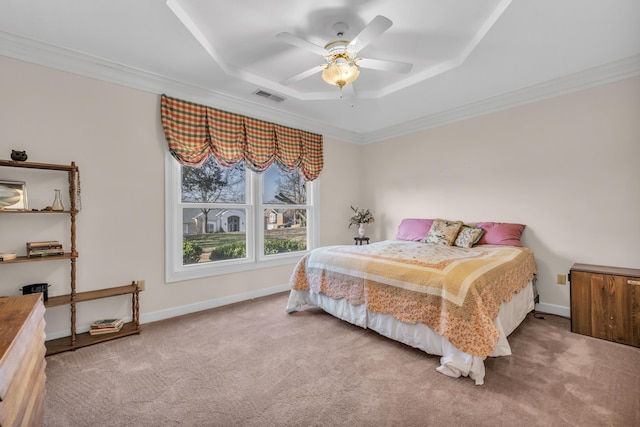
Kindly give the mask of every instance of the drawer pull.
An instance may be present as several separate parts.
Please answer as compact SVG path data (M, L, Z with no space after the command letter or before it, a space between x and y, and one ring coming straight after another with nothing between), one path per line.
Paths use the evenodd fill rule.
M640 280L634 280L628 279L627 282L627 284L634 285L640 285Z

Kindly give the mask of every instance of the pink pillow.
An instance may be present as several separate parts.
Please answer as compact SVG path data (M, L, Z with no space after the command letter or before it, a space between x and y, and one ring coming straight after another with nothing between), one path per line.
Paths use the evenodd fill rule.
M485 231L476 245L504 245L521 247L523 246L520 241L521 236L526 226L521 224L486 222L476 223L476 226L481 228Z
M401 240L421 242L426 236L431 227L434 220L432 219L403 219L399 225L396 237L397 240Z

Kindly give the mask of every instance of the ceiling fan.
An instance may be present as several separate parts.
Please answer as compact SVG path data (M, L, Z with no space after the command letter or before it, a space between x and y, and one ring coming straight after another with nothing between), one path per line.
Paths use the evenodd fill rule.
M342 39L349 26L342 22L338 22L332 26L338 39L331 41L322 47L290 33L284 32L277 34L276 38L296 46L321 55L324 59L325 63L314 67L286 79L280 83L287 85L300 81L320 72L324 81L329 84L338 86L341 90L344 86L354 82L360 74L360 68L372 69L406 74L411 70L412 64L401 62L358 57L358 53L393 25L392 21L383 16L378 15L354 37L352 41Z

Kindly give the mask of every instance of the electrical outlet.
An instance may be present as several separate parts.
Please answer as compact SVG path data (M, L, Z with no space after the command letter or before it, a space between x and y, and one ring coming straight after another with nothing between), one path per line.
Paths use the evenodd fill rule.
M138 287L140 291L144 291L146 287L146 283L145 280L138 280L137 283Z
M564 285L566 285L566 275L564 274L557 274L557 284Z

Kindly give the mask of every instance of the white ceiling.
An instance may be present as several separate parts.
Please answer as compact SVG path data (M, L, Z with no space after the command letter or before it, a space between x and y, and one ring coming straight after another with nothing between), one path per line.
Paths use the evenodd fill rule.
M173 96L358 143L366 143L479 114L631 76L640 75L640 0L326 0L322 2L305 0L246 0L220 1L188 0L1 0L0 5L0 54L153 92ZM279 32L289 32L321 47L337 38L332 27L337 21L348 24L343 39L352 40L377 14L389 18L394 24L357 54L364 58L407 62L414 65L408 75L362 68L360 77L344 94L323 82L318 73L288 86L281 81L324 62L319 55L275 38ZM254 95L257 89L285 99L281 102Z

